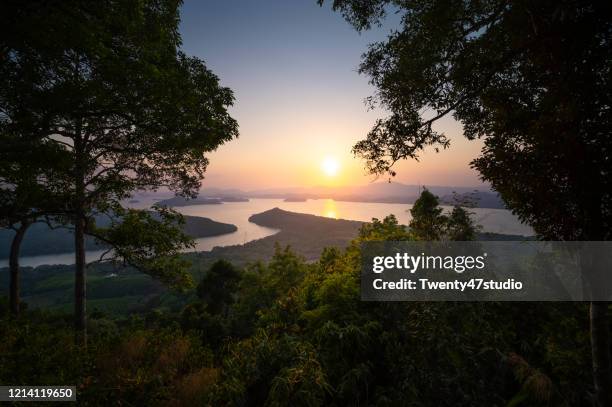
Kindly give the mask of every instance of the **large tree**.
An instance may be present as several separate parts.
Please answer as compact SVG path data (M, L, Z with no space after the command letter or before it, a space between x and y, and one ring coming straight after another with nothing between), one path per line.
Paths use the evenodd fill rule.
M237 136L237 124L226 111L234 101L232 91L219 85L218 79L199 59L185 55L180 49L181 40L178 31L180 1L176 0L55 0L22 2L15 0L3 3L2 23L0 100L3 123L10 131L58 145L70 154L70 171L65 175L69 183L68 209L75 236L75 326L84 332L86 325L85 300L85 256L84 237L87 232L96 233L93 217L99 213L124 213L119 203L136 190L165 187L183 195L192 196L196 194L208 163L204 154Z
M55 176L69 164L68 154L53 143L31 143L33 138L18 134L11 134L0 122L0 145L4 146L0 152L0 227L14 229L14 234L9 252L9 266L10 278L9 301L11 314L15 317L19 315L20 309L19 274L19 262L20 246L27 231L33 223L41 221L50 221L55 215L66 213L66 208L64 192L66 187L61 176Z
M511 210L534 228L540 238L552 240L610 240L612 236L612 137L611 133L612 53L612 7L606 1L532 0L507 1L391 0L333 0L333 8L340 11L359 31L381 22L388 11L401 14L400 26L384 41L372 45L364 55L360 70L369 76L378 91L372 100L390 111L389 117L378 120L365 139L355 145L354 152L366 159L368 168L375 173L393 173L393 164L399 160L417 157L425 147L447 148L450 140L432 126L437 120L451 115L462 124L466 138L484 140L483 153L471 163L502 197ZM610 362L608 304L591 303L591 330L596 404L612 406L612 373Z

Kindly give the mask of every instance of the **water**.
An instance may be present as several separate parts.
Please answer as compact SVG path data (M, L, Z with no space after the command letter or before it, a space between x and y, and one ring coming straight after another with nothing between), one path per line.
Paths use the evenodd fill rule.
M236 225L238 229L236 232L219 236L196 239L196 251L203 251L210 250L214 247L241 244L275 234L277 230L256 225L248 221L249 216L277 207L287 211L324 216L331 218L364 221L370 221L373 217L381 219L390 214L395 214L401 224L408 224L410 220L409 210L412 205L404 204L349 202L336 201L329 199L310 200L303 202L285 202L281 199L252 199L248 202L230 202L219 205L198 205L179 207L175 209L185 215L189 215L207 217L217 221ZM532 235L534 231L528 226L520 223L516 217L506 210L500 209L493 209L473 208L475 222L483 226L483 231L488 232L521 235ZM74 264L74 254L70 253L63 254L25 257L19 260L21 265L34 267L45 264ZM146 208L161 198L147 198L129 206L140 208ZM98 260L103 251L87 252L87 262ZM7 267L7 260L0 260L0 267ZM449 211L451 207L444 207Z

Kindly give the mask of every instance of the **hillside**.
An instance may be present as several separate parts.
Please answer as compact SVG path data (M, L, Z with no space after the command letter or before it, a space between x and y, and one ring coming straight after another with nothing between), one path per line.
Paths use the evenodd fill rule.
M275 208L252 216L248 219L255 224L281 230L277 234L240 245L221 247L215 247L212 251L200 253L200 257L204 259L215 258L225 258L240 263L257 260L264 260L270 258L274 252L276 242L282 246L290 246L295 251L309 260L317 259L324 247L344 247L357 236L358 231L363 222L339 219L334 219L318 216L285 211L278 208Z
M213 262L220 259L226 259L237 265L241 266L258 261L265 261L271 259L277 243L282 247L291 246L292 250L310 261L317 260L325 247L346 247L357 235L362 222L347 220L339 220L307 214L294 213L276 208L251 216L249 220L255 224L281 230L276 234L241 245L217 247L210 251L188 253L184 254L192 263L191 273L197 282ZM88 306L93 310L97 309L107 312L123 315L158 307L167 308L179 307L186 302L191 294L178 294L172 293L159 283L139 271L105 263L90 265L88 273ZM26 267L22 269L22 290L23 300L34 307L44 307L50 309L70 310L72 305L73 277L74 269L72 265L57 265L53 266ZM522 240L527 238L520 236L483 233L478 235L478 240ZM0 269L0 293L6 292L8 285L8 271ZM198 217L198 223L210 220Z
M224 258L240 265L259 260L267 260L273 255L276 242L283 246L290 245L293 250L310 260L317 259L324 247L344 247L355 237L362 223L354 221L333 219L289 212L276 208L250 217L251 221L259 225L281 229L277 234L241 245L222 247L217 247L211 251L185 254L192 262L192 273L197 282L203 272L216 260ZM159 283L142 273L130 268L119 268L107 263L90 265L88 273L88 308L118 314L126 314L156 307L173 307L182 304L189 296L172 294ZM52 266L26 267L22 268L22 295L25 302L34 307L42 307L67 311L71 309L74 272L73 265L56 265ZM0 269L0 293L6 292L8 285L8 271Z
M47 255L72 252L74 247L74 243L72 231L66 228L50 229L45 223L38 223L32 225L27 232L21 247L21 256ZM235 232L237 228L235 225L217 222L208 218L192 216L184 216L185 220L184 232L194 238L198 238L214 236ZM0 259L4 259L8 258L11 241L15 231L7 229L0 229ZM97 243L90 237L86 241L86 250L93 250L105 247ZM97 220L99 225L104 225L104 220L101 218Z

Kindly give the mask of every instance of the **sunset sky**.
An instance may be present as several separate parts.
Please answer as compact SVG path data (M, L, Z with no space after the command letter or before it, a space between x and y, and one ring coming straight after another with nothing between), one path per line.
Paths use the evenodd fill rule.
M385 115L383 111L368 111L363 100L374 92L366 77L356 72L362 54L370 43L384 38L396 19L392 18L387 27L360 34L327 6L320 8L314 0L273 0L241 2L230 0L186 0L182 10L181 31L186 52L204 59L209 67L235 92L236 104L230 111L240 124L240 138L222 147L210 156L211 163L204 186L250 188L332 185L363 185L375 179L366 173L361 160L353 157L350 151L354 143L364 137L376 119ZM437 128L445 131L452 139L451 149L437 154L432 151L424 154L420 162L406 161L397 166L396 181L411 184L467 186L481 185L477 175L467 164L480 152L480 142L467 142L461 135L461 126L447 119Z

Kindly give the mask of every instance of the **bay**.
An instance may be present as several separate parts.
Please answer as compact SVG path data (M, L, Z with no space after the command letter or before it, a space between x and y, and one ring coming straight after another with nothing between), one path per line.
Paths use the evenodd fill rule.
M330 199L319 199L300 202L286 202L281 199L252 199L247 202L228 202L218 205L194 205L174 208L185 215L208 217L216 221L237 225L238 230L232 233L218 236L197 239L194 251L207 251L216 246L224 246L242 244L256 239L260 239L278 233L276 229L259 226L248 221L249 216L277 207L284 210L332 218L362 221L367 222L374 218L382 219L389 214L394 214L402 225L410 222L409 204L334 201ZM472 210L475 222L482 226L482 231L487 232L528 236L533 234L533 230L527 225L522 224L510 211L502 209L474 208ZM64 253L62 254L24 257L20 259L20 265L34 267L46 264L74 264L74 253ZM130 206L143 209L150 207L158 198L149 198L130 203ZM103 251L91 251L87 253L87 262L98 260ZM0 267L8 266L8 260L0 260ZM442 207L448 211L452 207Z

